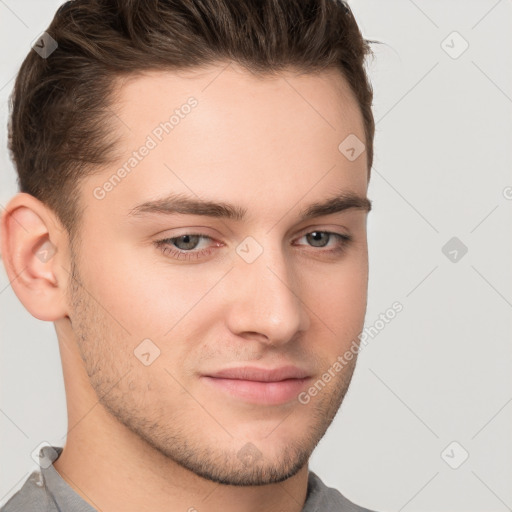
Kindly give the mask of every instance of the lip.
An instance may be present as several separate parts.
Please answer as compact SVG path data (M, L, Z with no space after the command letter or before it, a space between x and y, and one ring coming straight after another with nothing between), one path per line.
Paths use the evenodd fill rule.
M261 368L252 366L236 367L222 370L212 373L207 374L208 377L264 382L276 382L288 379L302 379L310 376L308 372L295 366L288 365L271 369Z
M298 395L310 378L310 374L306 371L294 366L284 366L272 369L247 366L225 369L208 374L201 377L204 382L216 389L249 403L269 405L276 405L286 403L296 399Z

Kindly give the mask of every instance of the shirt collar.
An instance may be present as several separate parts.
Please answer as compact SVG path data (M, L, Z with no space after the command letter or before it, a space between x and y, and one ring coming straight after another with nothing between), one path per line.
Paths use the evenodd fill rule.
M74 490L61 476L53 466L53 462L59 457L63 449L62 447L50 446L44 446L40 449L39 456L43 485L51 496L59 511L88 512L98 512L78 494Z

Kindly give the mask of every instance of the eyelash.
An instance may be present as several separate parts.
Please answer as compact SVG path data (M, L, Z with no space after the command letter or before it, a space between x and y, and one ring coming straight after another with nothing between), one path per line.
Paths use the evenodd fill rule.
M210 237L199 233L183 233L185 234L175 237L167 238L155 241L155 245L166 255L176 259L189 261L193 259L197 259L208 256L215 250L215 247L210 247L200 250L193 249L188 251L178 249L170 244L174 241L186 236L198 236L206 240L214 240ZM351 235L336 233L328 231L315 230L304 234L299 238L302 238L313 233L320 233L327 234L337 239L338 241L337 248L325 250L320 251L331 255L335 255L344 253L347 247L352 241L353 239ZM330 237L328 243L332 240ZM323 249L321 246L317 249Z

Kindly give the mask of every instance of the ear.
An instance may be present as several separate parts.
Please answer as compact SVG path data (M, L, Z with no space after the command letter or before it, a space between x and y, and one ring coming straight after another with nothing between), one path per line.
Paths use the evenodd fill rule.
M19 193L10 200L2 214L0 226L1 242L1 252L9 281L15 293L27 310L36 318L47 321L54 321L67 315L67 306L66 293L69 274L69 254L67 233L53 212L34 196L24 193Z

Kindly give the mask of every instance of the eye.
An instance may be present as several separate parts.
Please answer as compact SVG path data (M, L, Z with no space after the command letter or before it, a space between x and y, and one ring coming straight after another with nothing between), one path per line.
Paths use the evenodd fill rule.
M209 255L217 248L222 246L223 244L206 235L197 233L188 233L175 237L171 237L159 240L153 243L161 250L163 254L178 260L197 260ZM307 233L302 236L298 240L306 239L306 242L310 247L323 250L316 252L331 254L341 254L352 240L352 236L349 235L318 230Z
M324 252L342 252L352 240L352 236L344 234L330 232L328 231L313 231L302 236L299 240L305 238L308 244L316 248L322 248L327 247L330 245L334 247Z
M212 238L206 235L188 233L177 237L168 238L156 241L155 244L163 253L177 259L186 260L197 259L203 256L209 255L214 249L213 245L200 248L201 242L214 242ZM217 242L214 245L218 246L223 245Z
M176 238L170 239L177 248L181 250L189 250L196 249L202 237L201 235L186 234Z
M332 234L330 233L319 231L315 231L306 235L305 235L308 242L315 247L322 247L326 246L329 242Z

